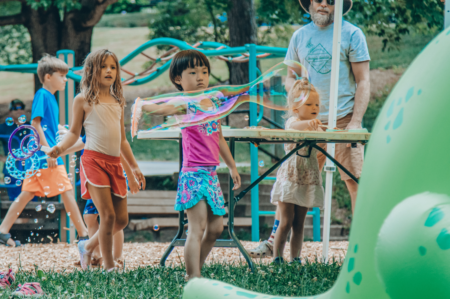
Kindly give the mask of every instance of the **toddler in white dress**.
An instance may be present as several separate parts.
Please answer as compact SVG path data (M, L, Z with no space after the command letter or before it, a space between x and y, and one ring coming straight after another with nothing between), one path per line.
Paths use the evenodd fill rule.
M301 262L300 257L303 240L304 224L309 207L323 207L324 194L316 149L312 149L311 154L308 158L300 156L307 156L309 148L305 147L298 151L298 154L293 155L281 165L277 173L277 177L271 193L271 202L278 205L281 213L281 220L275 236L273 253L274 263L283 263L283 253L288 233L292 229L290 241L290 258L291 262ZM296 102L295 100L304 93L307 86L304 81L298 81L295 82L288 95L288 119L285 126L285 129L320 131L321 120L316 119L319 113L320 103L319 96L312 85L309 97L304 103L302 101ZM285 144L284 148L287 154L295 148L296 144Z

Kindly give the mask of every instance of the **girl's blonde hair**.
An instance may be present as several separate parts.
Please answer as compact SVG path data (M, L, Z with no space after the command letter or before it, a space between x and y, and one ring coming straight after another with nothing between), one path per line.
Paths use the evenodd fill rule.
M85 60L84 65L84 70L80 85L80 92L85 98L89 105L95 104L99 104L99 99L100 83L99 78L101 75L101 67L105 60L109 57L113 58L117 66L116 71L117 69L116 77L114 82L110 89L110 92L113 97L117 99L121 107L125 106L125 100L123 93L120 72L120 65L117 56L112 52L106 49L101 49L89 54Z
M287 97L287 110L285 115L283 117L287 119L294 116L298 117L297 116L293 111L296 102L295 101L299 96L302 92L307 93L309 88L309 94L308 99L312 97L316 97L318 98L320 104L320 100L319 95L312 84L306 79L302 79L304 80L298 80L294 82L294 84L290 90Z

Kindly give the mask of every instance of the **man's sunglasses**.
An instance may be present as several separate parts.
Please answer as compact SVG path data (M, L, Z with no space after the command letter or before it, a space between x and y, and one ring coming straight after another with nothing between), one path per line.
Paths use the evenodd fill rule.
M326 0L327 5L334 6L335 4L335 0ZM323 0L315 0L313 1L319 4L323 2Z
M24 107L20 105L15 106L11 107L11 111L16 110L24 110Z

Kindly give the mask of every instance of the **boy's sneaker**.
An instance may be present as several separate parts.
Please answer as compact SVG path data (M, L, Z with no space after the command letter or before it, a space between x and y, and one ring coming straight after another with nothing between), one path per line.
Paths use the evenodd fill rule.
M9 269L9 271L7 272L0 271L0 289L4 289L8 288L13 284L15 280L15 276L13 271L11 270L13 269Z
M45 294L44 293L41 288L39 283L26 283L23 285L19 285L19 286L11 295L14 297L40 297Z
M273 254L273 245L266 240L262 242L261 242L259 246L253 249L249 250L248 251L251 257L256 258L261 258L274 255Z
M283 257L278 257L274 258L274 259L272 263L272 265L279 265L284 264L284 260Z

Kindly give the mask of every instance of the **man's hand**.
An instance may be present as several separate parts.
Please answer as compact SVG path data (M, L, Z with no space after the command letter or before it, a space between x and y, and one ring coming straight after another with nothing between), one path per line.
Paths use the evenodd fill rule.
M346 130L355 129L362 129L361 122L355 122L349 121L351 122L347 125ZM345 146L350 147L351 147L351 144L348 144Z
M48 158L47 160L48 168L53 168L57 167L57 159L52 158Z

